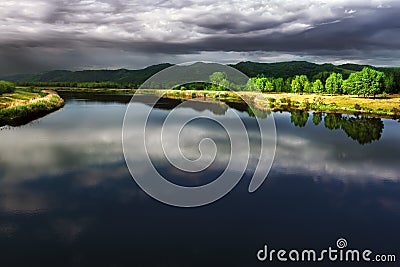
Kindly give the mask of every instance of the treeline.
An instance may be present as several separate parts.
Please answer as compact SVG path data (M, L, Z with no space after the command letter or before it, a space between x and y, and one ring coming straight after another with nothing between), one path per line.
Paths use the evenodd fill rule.
M347 79L343 78L342 74L338 73L321 72L313 77L310 81L306 75L298 75L286 79L280 78L269 78L262 76L251 78L245 88L247 91L260 90L263 92L281 92L304 93L340 94L348 94L366 96L375 95L383 93L399 93L400 87L400 75L396 73L386 73L375 70L371 68L365 67L361 71L352 73Z
M0 81L0 95L6 93L10 93L14 92L15 88L15 85L13 83L5 81Z
M315 75L310 79L305 75L297 75L293 77L286 78L272 78L261 75L249 79L246 85L239 85L230 82L226 74L222 72L215 72L209 76L209 83L191 83L174 87L174 89L183 90L206 90L221 91L229 89L236 91L250 91L273 92L302 93L314 93L335 95L338 94L347 94L363 96L375 96L378 94L399 93L400 89L400 74L388 72L386 73L371 68L365 67L361 71L351 73L345 80L341 73L321 72Z
M20 82L16 83L17 86L32 87L53 87L74 88L88 88L90 89L103 88L128 89L137 87L135 85L127 84L123 84L112 82L78 82L80 83L74 82Z

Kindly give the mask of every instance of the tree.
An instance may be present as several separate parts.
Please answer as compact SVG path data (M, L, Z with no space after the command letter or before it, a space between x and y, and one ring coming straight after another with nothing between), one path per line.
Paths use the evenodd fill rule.
M250 91L261 91L261 89L256 85L255 80L258 78L250 78L247 83L245 87L245 90Z
M278 79L274 79L274 83L275 91L278 92L282 92L284 91L285 83L283 78L276 78Z
M292 90L294 93L302 93L304 92L306 87L309 82L307 76L305 75L298 75L292 80L291 84Z
M395 74L391 72L389 73L385 73L384 81L385 87L384 91L387 93L394 93L396 91L396 87Z
M231 87L231 86L230 82L226 79L222 79L219 84L220 89L227 90L225 89L230 89Z
M365 67L361 72L362 73L363 89L364 96L367 95L374 95L374 96L384 90L384 73L382 72L377 71L373 69Z
M265 83L263 92L264 91L271 92L275 90L274 84L273 81L269 80L268 79Z
M325 84L327 79L328 79L331 74L331 72L321 72L313 76L313 81L319 80L324 84Z
M373 74L374 77L369 91L369 94L372 94L374 97L375 99L376 94L378 94L384 91L384 74L383 72L375 71L374 69Z
M324 86L321 80L317 79L313 84L313 92L318 93L323 93L324 91Z
M368 95L375 95L384 91L385 87L385 80L386 78L384 73L370 68L365 67L361 72L352 73L349 77L343 84L343 89L345 93L356 95L362 95L365 97Z
M304 86L304 91L307 93L313 93L313 83L307 81Z
M223 72L215 72L209 76L209 78L210 82L218 86L220 85L221 81L225 80L226 78L227 80L227 75Z
M290 77L285 80L284 88L283 92L291 92L292 90L292 86L291 86L293 78Z
M333 73L328 77L327 81L326 79L326 84L325 86L327 93L332 95L334 94L338 94L342 93L342 90L343 78L341 74Z

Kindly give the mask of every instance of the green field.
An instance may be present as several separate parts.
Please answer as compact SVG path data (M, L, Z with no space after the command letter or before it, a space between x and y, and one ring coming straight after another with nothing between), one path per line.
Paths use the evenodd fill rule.
M4 94L0 96L0 126L8 125L13 126L23 125L33 120L41 117L60 108L64 105L64 101L58 95L58 94L52 91L23 90L17 90L13 93Z

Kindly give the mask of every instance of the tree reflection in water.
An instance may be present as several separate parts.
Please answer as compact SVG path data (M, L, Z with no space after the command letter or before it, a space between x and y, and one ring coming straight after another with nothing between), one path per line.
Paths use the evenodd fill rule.
M291 122L296 126L301 127L305 127L307 123L309 117L309 113L306 111L299 110L295 110L291 112Z
M332 130L336 129L340 129L344 131L347 135L349 137L357 141L362 145L371 143L380 139L384 128L384 123L380 118L362 117L356 117L344 116L340 114L327 114L324 119L324 124L326 128ZM321 116L320 113L314 113L313 116L316 117ZM312 119L318 121L319 119Z

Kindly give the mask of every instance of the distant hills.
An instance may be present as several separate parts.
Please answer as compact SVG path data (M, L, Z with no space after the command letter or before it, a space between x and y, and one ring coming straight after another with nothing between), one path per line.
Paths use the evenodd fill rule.
M135 70L120 69L116 70L89 70L79 71L57 70L32 74L23 74L4 77L1 79L12 82L69 82L73 83L90 82L113 82L123 84L141 84L150 77L162 70L173 65L171 64L166 63L162 64L150 66L143 69Z
M113 70L91 70L77 71L57 70L32 74L21 74L0 78L3 80L14 82L102 82L112 82L122 84L130 84L139 85L158 72L173 65L172 64L164 63L137 70L129 70L125 69ZM346 78L350 73L362 70L365 66L386 72L395 72L400 73L400 68L396 67L388 68L377 67L365 65L351 64L336 65L330 64L317 64L304 61L292 61L290 62L264 63L248 62L241 62L230 66L242 72L250 77L254 77L260 75L277 78L278 77L286 78L302 74L307 75L310 79L315 75L321 72L332 72L341 73Z
M289 62L266 63L246 62L241 62L235 65L229 65L246 74L247 76L251 77L255 77L258 75L263 74L267 77L279 78L280 77L285 78L292 77L298 75L307 75L311 80L314 75L323 72L330 72L341 73L346 79L352 72L356 72L361 70L365 67L369 67L378 70L386 72L400 72L400 68L393 67L391 68L383 68L366 65L351 64L335 65L327 63L325 64L317 64L304 61L293 61Z

